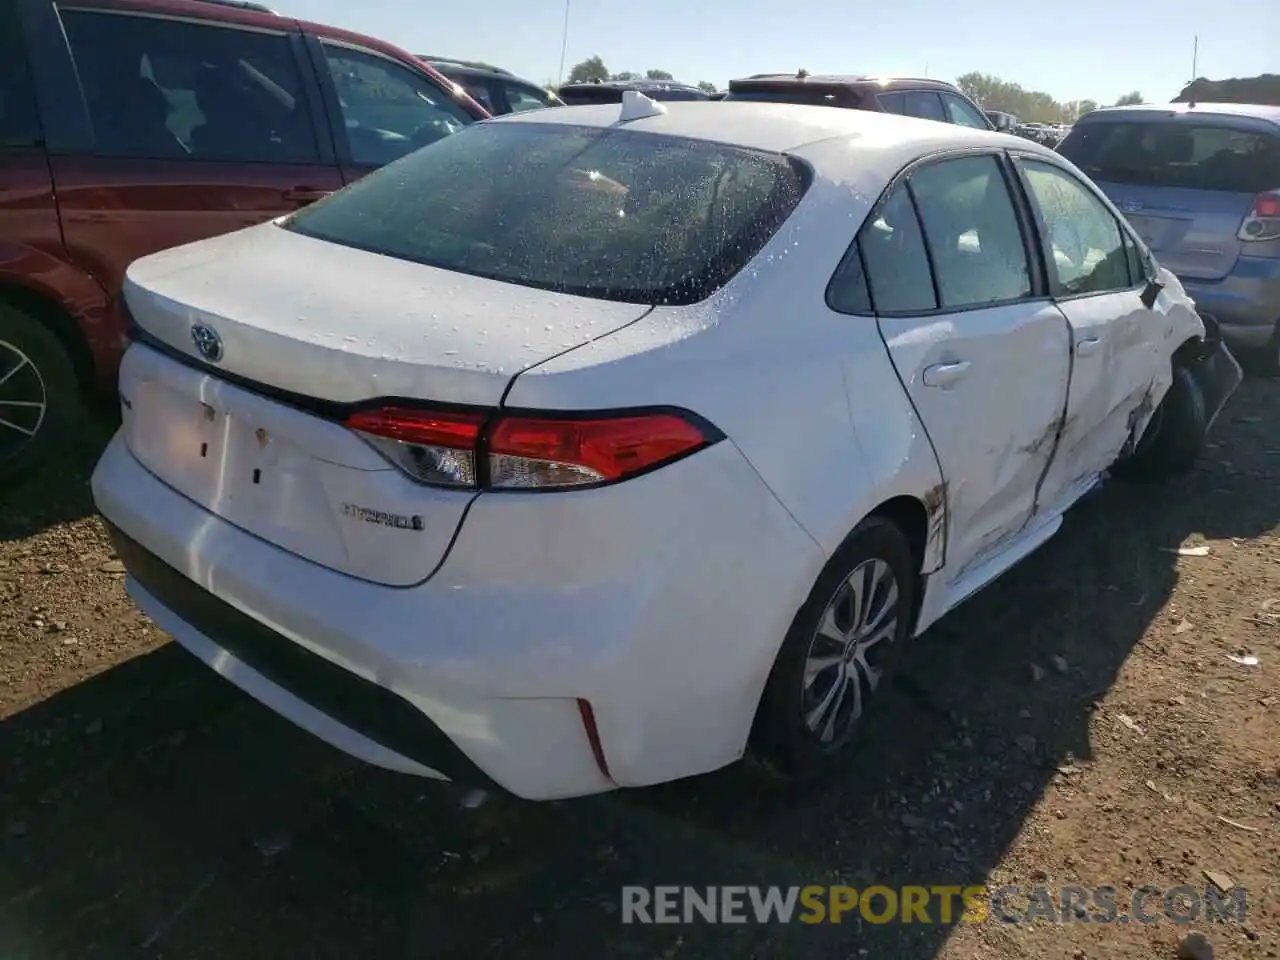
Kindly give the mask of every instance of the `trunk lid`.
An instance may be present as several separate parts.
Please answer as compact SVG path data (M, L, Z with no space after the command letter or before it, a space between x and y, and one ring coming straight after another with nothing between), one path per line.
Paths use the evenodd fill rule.
M288 392L335 402L354 402L380 396L496 406L514 374L559 353L604 335L644 314L649 306L582 298L466 275L309 238L269 223L143 258L129 267L123 292L136 323L150 335L198 361L205 362L191 336L195 325L215 330L223 347L217 369Z
M246 381L324 403L322 407L384 397L496 406L518 371L624 326L650 308L559 295L430 268L290 234L269 224L139 260L130 268L125 293L132 317L148 337L200 364L180 362L142 343L127 352L120 374L125 439L134 456L158 478L220 518L308 561L374 582L403 587L428 578L443 558L475 492L432 488L413 482L341 423L218 376L222 369ZM202 355L191 332L198 325L217 332L222 356Z
M1111 183L1098 180L1098 186L1105 192L1151 249L1160 263L1182 279L1219 280L1231 272L1243 248L1237 233L1257 194Z

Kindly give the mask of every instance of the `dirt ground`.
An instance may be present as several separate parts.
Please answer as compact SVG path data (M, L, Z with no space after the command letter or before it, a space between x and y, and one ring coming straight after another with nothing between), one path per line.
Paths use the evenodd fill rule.
M825 790L778 790L746 766L660 788L542 806L498 798L468 810L450 788L363 768L269 713L200 666L133 610L87 491L89 468L110 424L5 501L0 512L0 958L480 958L621 957L650 958L1172 958L1188 929L1203 930L1222 959L1280 956L1280 411L1280 382L1248 381L1224 413L1202 466L1188 480L1158 493L1112 485L1076 509L1053 543L925 636L871 724L861 755ZM1215 924L907 924L639 926L620 922L623 884L882 884L1117 885L1122 909L1137 886L1206 888L1206 873L1247 890L1246 920Z

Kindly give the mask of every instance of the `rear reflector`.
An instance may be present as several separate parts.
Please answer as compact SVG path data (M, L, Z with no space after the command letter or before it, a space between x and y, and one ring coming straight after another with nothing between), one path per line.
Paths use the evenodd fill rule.
M357 412L346 420L346 426L359 434L394 465L419 482L439 486L515 490L549 490L599 485L625 480L682 458L722 438L716 430L685 411L630 412L577 417L462 413L390 407Z
M476 447L485 420L481 414L425 411L408 408L388 407L353 413L346 421L346 426L360 434L391 463L419 482L448 487L476 487Z
M1259 194L1255 199L1250 210L1243 221L1238 232L1238 239L1245 241L1260 242L1280 239L1280 189Z

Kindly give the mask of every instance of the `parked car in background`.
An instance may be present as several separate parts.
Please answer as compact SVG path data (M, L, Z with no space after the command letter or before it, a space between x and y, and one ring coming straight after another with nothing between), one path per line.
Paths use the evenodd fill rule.
M987 131L857 110L740 102L659 104L629 91L622 105L525 112L471 126L293 216L136 261L124 291L137 328L121 371L122 426L93 473L92 487L139 607L189 651L258 700L345 751L377 765L544 800L669 781L731 764L749 748L781 773L801 777L847 763L867 706L911 638L1050 539L1104 471L1155 483L1192 469L1214 417L1239 382L1239 366L1206 332L1189 299L1100 192L1058 154Z
M1280 106L1175 103L1161 106L1141 105L1100 109L1080 118L1058 151L1086 172L1114 201L1164 265L1177 274L1202 313L1216 317L1224 337L1238 349L1254 352L1271 372L1280 374Z
M459 85L493 116L516 112L565 105L554 93L531 82L520 78L503 69L466 62L421 55L422 59L441 74Z
M1019 124L1018 118L1014 115L1008 112L992 110L984 110L984 114L991 123L994 129L1001 132L1012 133Z
M625 91L632 90L658 101L699 101L711 99L707 93L696 87L669 81L634 80L573 83L561 85L556 92L565 105L583 105L605 103L621 103Z
M485 110L434 70L389 44L354 33L278 16L255 4L184 0L20 0L0 4L0 394L0 481L31 468L73 432L83 396L94 388L113 391L121 345L120 285L127 265L139 256L290 213L386 163L488 116Z
M812 75L803 70L795 74L758 74L751 77L730 81L725 101L765 101L840 107L891 113L956 124L984 130L994 129L991 122L977 105L952 84L936 80L915 78L830 75Z

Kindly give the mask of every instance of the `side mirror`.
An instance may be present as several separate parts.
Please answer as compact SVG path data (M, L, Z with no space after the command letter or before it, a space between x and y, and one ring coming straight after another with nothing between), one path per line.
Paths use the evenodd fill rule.
M1153 309L1155 303L1160 293L1164 289L1164 284L1155 279L1149 279L1141 295L1141 301L1146 309Z

